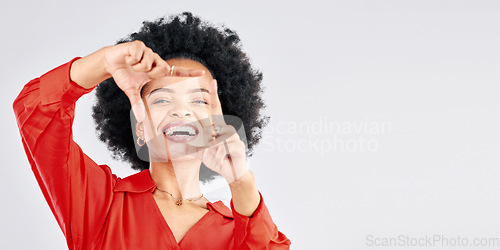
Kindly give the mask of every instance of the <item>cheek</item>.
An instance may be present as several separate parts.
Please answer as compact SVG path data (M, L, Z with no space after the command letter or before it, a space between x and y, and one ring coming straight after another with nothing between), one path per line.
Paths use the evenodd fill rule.
M211 115L207 109L208 108L202 107L204 108L193 108L192 110L197 120L207 119Z
M162 120L162 113L164 112L158 112L158 110L151 110L150 108L149 113L149 117L147 117L145 122L144 123L144 129L145 137L150 139L156 136L158 136L159 131L158 130Z
M148 141L150 140L156 136L156 132L154 130L153 132L154 126L153 128L149 122L145 122L144 125L144 135L146 140Z

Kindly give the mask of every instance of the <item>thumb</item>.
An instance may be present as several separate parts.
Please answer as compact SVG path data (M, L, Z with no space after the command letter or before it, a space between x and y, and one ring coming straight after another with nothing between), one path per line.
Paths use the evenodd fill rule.
M141 98L139 93L138 92L134 92L134 93L127 94L131 104L131 108L133 113L134 114L137 121L138 122L143 122L145 118L145 107L142 99Z

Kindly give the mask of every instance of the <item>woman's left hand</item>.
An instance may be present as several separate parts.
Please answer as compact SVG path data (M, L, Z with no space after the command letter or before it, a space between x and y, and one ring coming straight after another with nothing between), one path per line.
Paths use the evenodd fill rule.
M211 119L206 119L200 122L203 128L203 133L209 135L204 137L214 136L209 140L210 146L205 148L200 151L202 161L207 167L223 176L227 181L230 187L232 196L232 201L236 212L244 216L251 216L255 211L260 203L260 196L256 187L253 174L248 169L246 163L246 144L242 141L234 127L225 123L219 98L217 92L217 83L213 79L210 85L210 105Z
M246 163L246 145L240 138L234 127L225 123L219 98L217 91L217 83L215 79L210 82L210 103L211 119L207 119L201 123L205 131L209 132L212 137L209 141L212 145L200 152L200 156L203 163L210 169L220 174L230 183L236 181L248 171Z

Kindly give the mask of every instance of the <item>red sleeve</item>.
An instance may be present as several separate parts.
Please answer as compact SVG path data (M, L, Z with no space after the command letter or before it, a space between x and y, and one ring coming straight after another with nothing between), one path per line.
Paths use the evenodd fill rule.
M106 165L98 165L88 157L72 139L72 125L74 118L75 103L83 94L90 93L93 89L85 89L71 81L69 73L72 62L79 58L75 59L27 83L13 103L13 107L25 151L33 172L45 198L66 238L70 249L78 248L87 249L97 236L103 225L113 197L113 187L117 178Z
M284 234L280 232L275 224L272 220L271 216L264 202L262 195L259 190L260 202L257 208L251 216L249 217L237 213L234 208L232 198L230 204L235 221L234 236L235 237L234 241L235 245L234 249L266 249L273 250L290 249L291 242Z

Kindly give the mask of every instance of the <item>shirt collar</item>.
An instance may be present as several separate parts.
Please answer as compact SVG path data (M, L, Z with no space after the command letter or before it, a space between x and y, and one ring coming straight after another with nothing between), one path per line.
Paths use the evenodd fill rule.
M227 218L234 218L234 217L231 210L221 201L220 200L218 201L213 203L211 202L207 203L207 207L209 210L213 210L218 213Z
M118 178L114 188L114 192L121 192L119 191L137 193L149 191L152 192L155 190L156 186L149 173L149 169L146 169L137 173L124 178Z
M156 185L150 176L149 169L146 169L134 174L124 178L118 178L114 188L114 192L125 192L140 193L149 191L150 193L154 192ZM231 210L221 201L207 203L207 208L216 212L227 218L234 218Z

